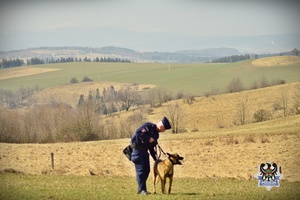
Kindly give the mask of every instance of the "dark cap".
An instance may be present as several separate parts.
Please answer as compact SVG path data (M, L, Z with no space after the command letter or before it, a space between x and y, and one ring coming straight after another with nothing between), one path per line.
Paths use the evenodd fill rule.
M166 130L167 129L171 129L171 126L168 119L165 117L161 120L162 122L162 123Z

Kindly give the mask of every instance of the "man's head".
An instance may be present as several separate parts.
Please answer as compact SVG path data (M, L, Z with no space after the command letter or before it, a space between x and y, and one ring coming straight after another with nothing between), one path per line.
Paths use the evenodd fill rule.
M157 126L158 132L164 132L166 130L171 129L171 126L169 121L165 116L161 121L157 123Z

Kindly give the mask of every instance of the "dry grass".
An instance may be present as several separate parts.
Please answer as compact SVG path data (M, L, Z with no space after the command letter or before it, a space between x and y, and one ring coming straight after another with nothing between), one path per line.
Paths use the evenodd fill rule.
M246 106L246 123L252 123L254 120L253 115L257 110L262 109L272 113L272 119L282 118L283 114L282 110L274 110L274 102L279 102L283 94L287 95L288 103L288 111L293 107L293 98L297 89L300 85L300 82L299 82L259 89L227 94L213 96L208 98L204 97L197 97L192 105L184 104L182 100L171 101L169 104L178 103L182 111L183 119L181 124L188 132L192 132L192 130L199 130L200 132L222 128L234 127L239 124L238 110L241 102L245 102ZM147 120L155 122L160 119L162 115L166 113L166 106L154 109L153 114L148 116Z
M186 178L190 177L197 178L231 178L245 180L253 179L253 177L258 171L257 167L262 163L269 161L277 163L282 167L284 179L288 181L300 181L300 172L294 170L296 166L300 165L300 153L299 149L300 135L300 128L299 124L300 116L293 116L293 117L282 120L282 124L275 126L270 122L239 127L239 129L232 128L213 131L188 133L182 134L175 134L162 133L159 142L161 146L166 152L177 153L185 157L184 164L176 167L175 177ZM135 176L134 166L122 153L122 149L129 143L129 139L92 142L70 143L40 144L0 144L0 171L7 169L12 169L29 174L46 174L50 173L59 174L88 175L93 174L103 176ZM287 131L266 133L264 128L257 132L262 127L276 128L280 129L288 124L292 128ZM51 167L51 153L54 153L54 160L55 166L53 171ZM291 124L289 121L295 121Z
M43 73L59 70L61 69L42 68L26 67L17 67L19 68L1 69L0 72L0 80L25 76L28 76Z
M252 64L257 66L264 67L282 66L286 65L295 64L299 64L300 62L300 57L296 56L275 56L273 57L269 57L257 59L253 61L252 60Z

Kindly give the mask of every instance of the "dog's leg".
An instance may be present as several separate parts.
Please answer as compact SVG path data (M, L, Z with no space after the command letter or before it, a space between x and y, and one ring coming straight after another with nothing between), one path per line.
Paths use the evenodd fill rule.
M153 186L153 194L156 194L156 186L160 179L159 175L157 175L154 177Z
M153 194L156 194L156 178L158 178L156 173L154 169L153 178Z
M171 193L171 189L173 180L173 177L169 177L169 187L168 194L170 194Z
M153 179L153 194L156 194L156 176L154 174Z
M164 176L162 179L161 177L161 182L162 194L165 194L165 191L166 179Z

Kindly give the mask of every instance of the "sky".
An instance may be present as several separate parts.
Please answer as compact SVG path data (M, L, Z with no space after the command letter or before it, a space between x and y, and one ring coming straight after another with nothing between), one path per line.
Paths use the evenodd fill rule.
M29 48L31 44L34 46L41 46L49 44L57 45L70 45L70 43L64 43L65 38L59 38L59 31L70 30L91 30L107 28L116 28L120 30L127 30L141 34L162 33L166 33L179 36L188 37L227 36L253 36L290 33L300 33L300 2L292 0L223 0L116 0L29 0L10 0L0 2L0 50L12 50L18 48ZM93 36L83 34L76 36L77 40L85 41L84 38ZM34 37L40 37L36 42ZM86 43L82 42L77 44L83 45ZM54 42L59 40L59 44ZM87 41L86 45L91 45ZM125 42L120 45L126 45ZM70 36L74 35L69 32ZM44 40L49 40L48 43ZM103 43L96 43L100 45Z

